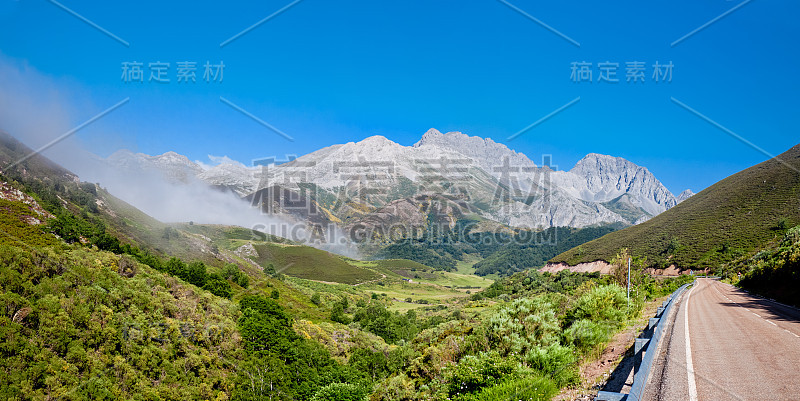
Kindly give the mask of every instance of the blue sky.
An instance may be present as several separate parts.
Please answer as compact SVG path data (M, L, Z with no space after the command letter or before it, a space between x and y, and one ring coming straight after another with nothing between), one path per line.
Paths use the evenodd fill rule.
M585 154L595 152L624 157L651 170L675 194L688 187L696 192L731 174L764 160L768 157L671 101L671 96L774 155L798 143L800 63L798 52L800 2L789 0L749 2L676 45L670 44L743 2L722 0L579 2L513 0L509 3L576 42L580 47L499 1L302 1L226 45L220 44L290 3L286 0L210 2L95 2L64 0L60 3L128 43L128 47L46 0L0 0L0 63L29 82L0 81L5 99L46 97L57 110L37 107L11 118L46 120L61 112L64 122L29 132L10 132L30 142L56 137L127 97L129 102L75 134L90 149L104 157L122 147L154 155L173 150L198 160L222 154L243 162L275 155L304 154L328 145L355 141L377 133L405 145L413 144L429 127L493 138L539 162L545 153L562 169L568 169ZM145 68L144 82L122 82L122 62L169 62L169 83L148 82L149 70ZM571 62L592 62L594 83L570 80ZM292 143L219 100L221 96L294 138ZM197 62L196 83L176 82L177 62ZM626 83L625 62L645 62L645 82ZM225 63L223 82L204 82L202 64ZM674 64L671 83L653 81L652 63ZM597 82L602 62L618 62L617 83ZM509 142L508 137L577 98L581 100ZM17 127L6 119L0 126Z

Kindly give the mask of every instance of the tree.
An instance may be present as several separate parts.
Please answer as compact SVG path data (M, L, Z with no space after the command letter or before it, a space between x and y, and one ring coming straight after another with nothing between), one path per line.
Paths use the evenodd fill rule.
M268 355L260 358L256 357L251 357L238 368L239 376L237 380L236 392L234 394L234 399L243 401L270 400L274 399L279 400L285 399L289 397L290 389L286 379L289 375L285 363L274 356Z
M213 294L221 297L230 299L232 296L232 290L229 282L219 275L217 274L207 274L205 285L202 287Z
M164 266L165 272L171 275L178 277L185 277L186 273L187 265L180 259L175 257L171 257Z
M228 263L223 270L222 275L225 279L231 280L243 288L247 288L249 284L249 279L247 275L239 269L238 265L232 263Z
M272 265L271 263L264 267L264 273L270 276L274 276L276 273L276 268L275 270L273 263Z
M373 352L368 349L362 348L358 348L353 352L348 361L348 365L357 370L362 372L366 376L370 377L373 382L384 378L389 375L388 360L386 356L383 352Z
M612 275L616 283L623 287L627 287L628 277L628 261L631 257L628 248L623 248L612 260Z
M203 287L206 282L206 267L204 263L200 261L194 261L188 265L185 276L185 280L190 283L199 287Z
M679 249L681 245L680 243L677 239L673 238L669 241L669 242L666 249L667 256L672 255Z
M341 303L337 302L333 307L330 318L332 321L340 323L345 325L350 323L350 319L344 314L344 309Z

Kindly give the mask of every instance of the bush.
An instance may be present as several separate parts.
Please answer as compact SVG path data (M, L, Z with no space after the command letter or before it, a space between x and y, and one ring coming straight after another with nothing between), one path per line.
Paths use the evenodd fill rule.
M201 287L205 286L206 278L206 267L204 263L200 261L190 262L185 271L185 276L181 278L190 283L196 286Z
M174 276L179 277L185 276L187 267L185 263L178 258L172 256L167 262L164 266L164 271L169 274Z
M416 324L416 316L413 310L409 311L404 315L388 311L381 303L374 302L360 309L354 314L353 321L358 322L363 329L381 337L388 343L394 343L400 340L410 340L415 336L418 331Z
M553 381L548 378L534 375L520 378L514 378L506 380L495 386L483 388L481 391L458 398L463 401L491 401L502 400L541 401L549 400L558 393L559 389Z
M519 366L516 362L502 358L496 353L482 354L478 356L467 356L463 358L456 364L448 368L444 378L447 383L447 394L451 398L473 393L486 387L490 387L499 383L504 376L511 374L518 370Z
M625 289L615 284L600 286L593 288L575 300L567 314L567 321L572 322L581 319L587 319L593 322L608 324L615 327L619 326L626 318L627 301Z
M247 288L249 284L249 279L247 275L239 269L237 265L233 263L229 263L224 267L222 275L224 278L232 281L243 288Z
M338 301L334 306L331 313L330 320L339 323L346 325L350 323L350 319L345 315L343 305Z
M217 274L211 274L206 277L206 282L203 288L213 294L221 297L230 299L232 296L232 290L230 285L227 280L226 280Z
M582 319L574 322L564 333L564 339L567 344L571 344L583 349L588 349L605 342L608 341L610 332L606 326L598 324L590 320Z
M561 387L565 385L575 383L579 378L576 365L577 357L574 351L571 347L564 346L557 344L552 344L546 347L542 347L534 348L525 355L525 360L530 367L553 379L557 386Z
M558 341L558 335L561 330L554 306L545 295L532 298L521 298L502 308L489 319L487 333L488 339L493 348L503 355L511 353L519 355L525 354L529 350L535 347L548 345Z

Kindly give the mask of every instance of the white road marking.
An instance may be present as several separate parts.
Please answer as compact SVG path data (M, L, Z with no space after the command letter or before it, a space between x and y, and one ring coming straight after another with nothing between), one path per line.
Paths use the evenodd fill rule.
M758 314L754 312L751 312L752 314L760 318L761 318L761 315Z
M690 341L688 312L689 308L689 301L691 293L694 288L693 286L687 294L686 300L684 317L685 323L685 335L687 370L688 381L689 401L697 401L697 392L695 378L695 374L693 366Z
M778 325L773 322L769 320L764 319L766 322L775 326L776 326Z

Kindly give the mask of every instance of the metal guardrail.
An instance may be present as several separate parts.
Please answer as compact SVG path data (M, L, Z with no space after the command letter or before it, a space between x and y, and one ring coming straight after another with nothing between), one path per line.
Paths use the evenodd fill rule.
M635 340L634 349L634 381L629 394L618 393L614 392L599 391L595 399L597 401L640 401L644 393L646 384L655 360L656 352L659 342L663 334L666 319L661 319L668 317L673 305L685 289L693 283L689 283L682 286L672 293L667 300L663 302L661 307L658 307L655 317L649 320L647 328L644 329L641 336Z

